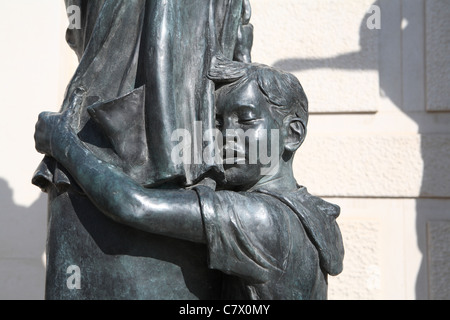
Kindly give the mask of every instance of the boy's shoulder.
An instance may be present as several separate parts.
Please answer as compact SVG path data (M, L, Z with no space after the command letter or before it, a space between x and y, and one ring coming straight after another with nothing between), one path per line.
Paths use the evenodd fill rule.
M336 221L340 214L340 207L324 200L319 197L311 195L305 187L299 187L295 192L280 194L272 191L258 190L258 192L274 197L290 208L297 216L306 230L319 253L322 267L331 275L336 275L342 272L343 267L344 247L341 233Z
M257 238L263 234L262 230L280 236L284 235L285 226L295 215L307 233L310 239L318 251L322 268L330 275L336 275L342 272L344 252L342 237L336 221L340 213L340 207L310 194L305 187L299 187L296 191L287 193L279 193L262 189L250 192L218 191L206 186L197 186L195 189L199 195L203 214L208 217L214 217L212 225L222 220L230 220L233 225L237 224L244 226L245 231L258 230L255 234ZM280 212L289 212L290 219L281 219ZM284 242L280 237L279 241Z

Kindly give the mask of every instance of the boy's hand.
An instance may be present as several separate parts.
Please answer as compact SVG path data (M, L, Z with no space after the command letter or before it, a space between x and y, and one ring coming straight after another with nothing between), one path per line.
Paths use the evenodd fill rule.
M75 130L78 130L80 115L80 110L85 91L81 89L77 89L74 93L67 109L61 113L47 112L41 113L35 127L35 133L34 137L35 141L35 146L37 151L46 155L55 157L56 153L60 152L65 149L65 145L70 144L70 139L76 137Z

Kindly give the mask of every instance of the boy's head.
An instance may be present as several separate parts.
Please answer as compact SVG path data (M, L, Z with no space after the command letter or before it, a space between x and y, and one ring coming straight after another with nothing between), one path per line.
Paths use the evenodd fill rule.
M225 139L224 143L225 175L228 183L237 186L248 184L252 184L263 175L277 175L284 166L292 161L293 156L305 139L308 120L308 103L307 98L300 83L296 77L290 74L264 65L235 62L220 58L215 58L208 77L216 83L216 115L218 127ZM237 139L226 139L237 130L246 133L235 143L230 143ZM260 148L253 149L251 145L252 141L257 143ZM234 163L229 157L228 148L233 154ZM269 156L272 163L266 163ZM265 150L261 151L261 146L265 146ZM270 170L266 169L269 164Z
M221 57L217 57L213 59L212 67L209 73L209 78L216 83L216 88L218 95L226 86L230 89L244 84L254 80L257 83L261 92L272 106L273 115L278 121L283 120L286 115L295 115L302 123L306 129L309 117L308 108L308 100L302 86L297 78L291 74L265 65L253 63L253 64L231 61Z

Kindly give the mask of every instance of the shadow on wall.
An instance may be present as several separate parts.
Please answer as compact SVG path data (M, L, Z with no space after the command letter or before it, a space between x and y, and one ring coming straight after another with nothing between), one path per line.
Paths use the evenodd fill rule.
M8 184L5 180L0 178L0 202L1 206L0 213L0 300L29 300L27 299L39 300L44 298L45 274L45 269L42 258L45 249L47 216L46 203L46 197L44 194L28 208L16 205L13 200L13 193Z
M378 38L382 35L379 29L369 29L367 25L367 21L372 14L367 13L360 25L359 34L359 42L360 50L336 56L317 59L311 58L294 58L279 60L273 66L289 72L296 72L305 70L322 69L334 69L357 70L378 70L379 66L376 59L369 59L374 54L373 41L369 40L376 34ZM402 104L401 93L396 90L397 84L393 85L392 81L399 80L395 79L382 78L382 74L380 74L380 84L383 94L390 98L393 103L400 108ZM380 7L384 1L377 1L372 5ZM386 29L382 21L383 29L383 33ZM385 11L381 7L381 12ZM382 19L385 16L381 14Z
M289 72L327 68L332 69L359 70L378 70L379 74L381 94L388 98L407 116L418 124L419 134L426 131L423 122L423 115L426 109L425 92L425 87L421 88L422 95L404 91L402 80L404 76L404 70L402 70L402 35L413 32L419 28L424 28L424 21L416 16L411 15L411 10L403 10L403 16L392 13L398 9L392 7L400 7L402 4L398 1L379 0L372 4L381 8L381 29L368 29L367 20L372 16L373 12L367 13L360 25L359 34L360 50L332 57L316 59L292 58L277 61L274 66ZM440 178L433 175L436 170L430 170L430 157L427 153L428 148L427 139L421 139L421 155L423 163L423 175L420 192L420 198L416 198L416 230L418 242L417 244L422 254L422 259L415 286L416 299L429 299L427 271L427 237L426 233L427 213L427 201L430 194L429 190L432 182ZM379 64L373 59L368 59L374 50L369 39L374 36L373 32L377 34L379 49ZM413 101L420 106L420 111L404 102L406 93L410 95L408 101ZM417 46L425 46L424 39L418 38ZM402 18L408 22L407 26L402 26ZM404 1L403 6L411 4ZM411 95L420 99L411 99ZM428 114L429 118L436 115Z

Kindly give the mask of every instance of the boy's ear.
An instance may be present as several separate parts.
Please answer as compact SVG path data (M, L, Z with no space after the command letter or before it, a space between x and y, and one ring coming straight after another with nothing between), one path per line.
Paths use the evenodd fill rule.
M285 139L285 149L292 153L296 152L298 148L302 145L305 139L306 135L306 127L302 119L296 117L288 116L285 120L285 128L287 128Z

